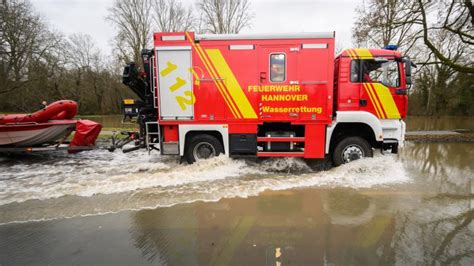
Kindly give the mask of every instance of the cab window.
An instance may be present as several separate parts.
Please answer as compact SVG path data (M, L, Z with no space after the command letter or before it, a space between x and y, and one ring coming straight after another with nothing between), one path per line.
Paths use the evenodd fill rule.
M275 54L270 54L270 81L273 82L282 82L286 80L286 55L282 53L279 53Z
M387 62L377 62L374 60L363 60L362 74L363 82L378 82L383 84L389 87L399 87L399 75L398 64L395 60L390 60Z
M351 82L376 82L381 83L389 87L399 87L400 84L398 63L394 60L390 60L386 62L378 62L374 60L352 60L350 68L351 68Z
M351 71L350 81L353 82L360 82L359 75L360 77L360 60L352 60L351 63L350 67Z

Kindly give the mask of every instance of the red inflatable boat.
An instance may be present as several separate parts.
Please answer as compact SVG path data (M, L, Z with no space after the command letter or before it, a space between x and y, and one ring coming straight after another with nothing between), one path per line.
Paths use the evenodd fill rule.
M70 100L57 101L38 111L31 114L22 114L0 115L0 149L12 147L42 147L64 143L67 137L74 131L76 132L70 146L71 148L75 146L93 146L102 126L95 122L87 120L75 120L74 118L77 113L77 103Z

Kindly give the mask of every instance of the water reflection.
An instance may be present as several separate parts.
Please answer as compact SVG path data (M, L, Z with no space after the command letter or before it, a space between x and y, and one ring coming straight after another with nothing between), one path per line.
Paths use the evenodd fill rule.
M450 264L471 265L474 261L474 252L473 248L474 230L472 222L474 213L470 205L469 200L457 200L433 198L424 198L416 208L405 210L401 210L397 218L396 229L393 243L393 247L395 251L397 264L402 265L440 265Z
M133 226L132 224L131 235L134 240L134 245L142 251L142 255L150 262L171 265L197 265L197 259L196 248L197 224L196 217L194 212L185 211L182 207L177 206L174 208L161 209L154 211L141 211L133 215Z
M451 144L409 144L399 157L416 181L412 184L393 188L358 189L344 188L317 188L302 190L278 191L266 191L258 196L244 199L224 199L216 203L198 203L138 212L131 214L133 224L130 230L135 245L150 262L174 265L194 264L205 265L284 265L288 264L301 265L313 264L360 265L385 264L405 265L472 264L474 260L473 212L471 202L474 198L471 189L473 166L468 159L473 158L473 145Z
M474 130L474 121L473 117L453 116L443 116L439 117L433 116L408 116L406 120L408 130L414 130L412 131L421 130L444 130L465 129Z
M388 257L383 255L387 246L389 248L395 221L384 213L385 205L356 190L347 188L332 190L311 190L266 192L259 196L246 199L228 199L215 203L198 203L165 209L142 211L133 214L133 223L131 234L137 247L141 249L144 256L151 262L158 262L173 265L195 264L206 265L273 265L277 262L296 265L332 263L341 264L360 264L385 263Z
M440 194L449 194L461 196L472 195L471 185L474 169L473 157L474 159L474 145L471 143L440 143L436 144L432 143L408 143L407 147L403 149L400 157L407 169L411 171L418 184L429 184L429 188L430 192Z
M472 204L474 197L472 190L472 182L474 166L472 162L474 152L472 144L452 143L448 144L411 144L404 151L401 157L406 159L405 165L410 169L419 173L417 177L419 186L423 186L430 193L414 200L408 205L398 210L396 231L393 244L396 252L396 262L401 265L412 264L434 265L439 264L472 264L474 260L474 227L472 222L474 215Z

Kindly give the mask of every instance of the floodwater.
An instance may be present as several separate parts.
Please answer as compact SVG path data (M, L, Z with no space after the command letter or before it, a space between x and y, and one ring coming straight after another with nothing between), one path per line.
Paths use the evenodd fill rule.
M474 265L474 183L474 143L408 143L397 155L387 154L361 160L336 168L322 170L319 163L287 158L255 162L218 157L191 165L180 164L177 158L139 151L128 154L96 150L70 155L65 153L39 154L17 157L0 157L0 265L45 264L119 264L198 265L416 265ZM408 128L413 130L469 128L472 122L450 119L424 121L408 120Z
M438 117L434 116L408 116L406 120L407 126L407 130L412 131L438 130L457 130L462 129L472 131L474 131L474 117L464 116L442 116Z
M408 143L399 155L377 155L373 158L361 160L336 168L321 171L301 160L287 159L268 160L258 163L221 157L199 162L193 165L179 164L176 158L138 152L133 155L96 150L73 155L62 154L32 155L25 158L2 158L0 162L0 264L80 264L103 263L111 264L222 265L314 265L318 264L355 265L384 264L412 265L441 264L472 265L474 261L473 189L474 147L473 143Z

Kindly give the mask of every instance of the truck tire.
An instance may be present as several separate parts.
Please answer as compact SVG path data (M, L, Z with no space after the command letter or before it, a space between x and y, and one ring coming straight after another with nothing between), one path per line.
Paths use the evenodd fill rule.
M346 137L337 143L337 144L333 151L332 157L334 166L338 166L364 157L372 157L373 155L372 147L370 145L366 140L360 137Z
M198 160L211 158L219 155L224 152L223 146L218 139L213 136L206 134L199 134L201 135L196 135L191 138L186 148L184 157L189 164L191 164Z

